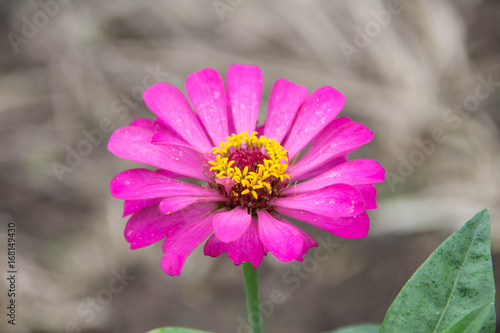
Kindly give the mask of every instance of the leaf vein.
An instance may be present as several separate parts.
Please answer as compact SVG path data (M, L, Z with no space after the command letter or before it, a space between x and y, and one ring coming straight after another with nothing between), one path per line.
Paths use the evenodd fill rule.
M454 292L464 266L469 256L471 249L472 248L474 243L475 243L477 234L480 228L480 224L479 223L474 234L474 236L471 242L466 255L463 261L456 278L446 305L440 317L435 329L432 333L436 333L446 312L449 307Z

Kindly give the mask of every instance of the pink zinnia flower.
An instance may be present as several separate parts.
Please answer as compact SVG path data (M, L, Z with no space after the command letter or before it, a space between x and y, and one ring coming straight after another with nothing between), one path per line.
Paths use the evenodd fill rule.
M330 87L323 87L308 95L307 88L283 79L276 81L271 91L266 124L256 128L262 89L262 73L256 65L233 65L227 70L226 89L220 75L215 70L208 68L190 75L186 82L186 90L195 112L183 94L175 87L167 83L155 84L144 92L144 101L157 116L156 120L139 119L113 133L108 145L110 151L121 158L151 165L159 170L134 169L121 172L111 182L111 195L124 200L124 216L132 214L125 228L125 237L133 249L143 247L164 239L161 266L167 275L179 275L187 256L208 237L204 250L205 254L214 257L224 252L238 265L250 261L256 268L268 252L283 261L301 260L308 249L318 245L312 237L288 221L286 217L296 218L344 238L359 238L367 235L370 219L364 210L376 208L376 190L373 184L384 180L384 170L376 161L365 159L348 161L347 154L370 141L374 134L366 127L345 117L335 118L345 104L344 95ZM299 159L299 153L310 144L309 150Z

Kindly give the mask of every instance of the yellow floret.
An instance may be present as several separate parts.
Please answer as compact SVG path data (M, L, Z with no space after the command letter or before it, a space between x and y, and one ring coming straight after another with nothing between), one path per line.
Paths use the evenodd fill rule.
M242 186L241 196L251 194L255 199L259 199L256 190L264 188L270 195L272 192L271 182L278 178L281 182L286 178L290 178L286 172L288 168L288 160L287 151L274 139L270 139L263 136L258 137L256 132L249 134L246 131L238 134L233 134L220 143L220 148L214 146L213 153L216 160L208 162L212 166L209 171L215 171L215 178L230 178ZM248 165L242 170L237 166L233 166L236 161L229 161L229 157L235 150L250 148L255 148L261 149L264 147L265 154L270 159L265 159L262 164L258 164L255 170L249 170ZM233 190L232 195L239 196Z

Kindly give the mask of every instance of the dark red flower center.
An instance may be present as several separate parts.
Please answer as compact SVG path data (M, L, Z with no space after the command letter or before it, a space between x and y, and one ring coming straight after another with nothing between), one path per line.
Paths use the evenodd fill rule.
M238 167L242 170L247 166L249 171L256 171L259 164L264 164L264 160L270 158L265 155L256 147L250 147L252 148L241 149L234 152L229 156L229 161L233 161L235 162L233 166Z

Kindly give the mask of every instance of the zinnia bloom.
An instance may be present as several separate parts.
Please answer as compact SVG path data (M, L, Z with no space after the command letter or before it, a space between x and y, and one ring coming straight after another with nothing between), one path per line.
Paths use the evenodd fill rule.
M124 216L132 215L128 221L124 233L133 250L164 239L161 266L167 275L179 275L187 256L206 239L204 254L215 257L226 252L236 265L248 261L256 268L268 252L283 262L301 259L308 249L318 245L312 237L288 221L286 217L296 218L344 238L358 238L366 236L369 228L369 218L365 210L376 208L376 190L373 184L384 180L384 170L376 161L365 159L348 161L347 155L372 139L373 133L365 126L346 117L335 118L345 104L345 96L331 87L320 88L309 95L306 88L284 79L276 81L270 94L267 119L264 125L256 128L262 90L262 73L255 65L233 65L227 70L226 89L220 75L215 70L207 68L187 76L186 90L195 112L183 94L175 87L167 83L158 83L147 89L143 96L147 105L157 116L156 120L139 119L113 133L108 145L109 151L122 158L154 166L159 170L134 169L121 172L111 182L111 195L124 200ZM308 151L299 159L299 153L310 144Z

